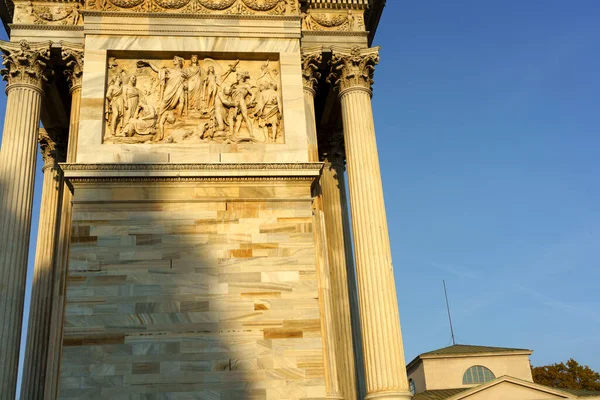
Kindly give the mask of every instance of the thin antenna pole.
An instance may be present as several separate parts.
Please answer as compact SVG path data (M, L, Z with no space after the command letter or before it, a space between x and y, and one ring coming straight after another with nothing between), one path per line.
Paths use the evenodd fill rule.
M448 315L451 332L452 340L453 345L456 345L451 316L448 299L446 287L445 282L445 280L443 280L444 291L446 302Z

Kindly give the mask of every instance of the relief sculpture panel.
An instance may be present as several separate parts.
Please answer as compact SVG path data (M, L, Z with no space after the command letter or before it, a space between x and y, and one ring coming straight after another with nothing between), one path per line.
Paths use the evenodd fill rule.
M279 62L275 60L218 60L210 58L201 59L194 54L187 59L177 55L170 59L118 59L111 56L108 61L108 75L105 99L105 126L104 143L132 144L137 143L234 143L245 142L268 143L284 143L283 116L279 67Z
M49 2L15 1L15 3L13 23L18 24L53 25L83 25L82 10L82 6L77 2Z

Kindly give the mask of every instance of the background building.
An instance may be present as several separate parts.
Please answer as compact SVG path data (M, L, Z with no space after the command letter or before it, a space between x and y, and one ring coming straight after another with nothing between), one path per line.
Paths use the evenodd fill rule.
M600 399L600 393L591 391L558 389L533 383L529 358L533 351L524 349L466 345L454 345L419 355L407 365L410 391L414 395L413 400L537 400L564 399Z

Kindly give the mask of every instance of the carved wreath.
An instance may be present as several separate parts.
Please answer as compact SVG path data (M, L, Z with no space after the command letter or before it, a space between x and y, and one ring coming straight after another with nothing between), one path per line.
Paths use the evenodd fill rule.
M237 0L198 0L201 5L211 10L218 10L220 11L225 10L232 6L236 1Z
M242 0L243 3L248 7L255 11L268 11L276 7L281 1L282 0Z
M312 18L321 26L331 28L340 26L348 22L348 18L347 15L331 14L321 13L323 14L317 13L311 13Z
M118 7L123 8L132 8L144 3L145 0L109 0L109 2Z
M180 9L184 7L189 4L191 0L155 0L158 5L165 9Z

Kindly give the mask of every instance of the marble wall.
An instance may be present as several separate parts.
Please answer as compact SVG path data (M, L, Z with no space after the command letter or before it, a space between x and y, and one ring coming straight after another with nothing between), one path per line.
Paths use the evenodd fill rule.
M75 183L72 233L59 393L59 399L312 399L325 397L325 388L310 182L306 179L252 179L235 182L139 183L131 182Z

